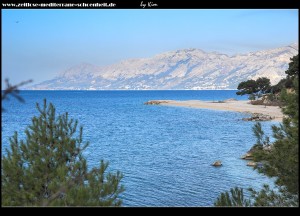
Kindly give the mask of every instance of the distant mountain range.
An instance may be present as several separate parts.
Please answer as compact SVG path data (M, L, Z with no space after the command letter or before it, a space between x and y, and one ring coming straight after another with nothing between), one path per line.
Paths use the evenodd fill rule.
M279 48L229 56L225 54L214 52L205 52L199 49L188 49L166 52L155 56L151 58L131 59L122 61L118 63L102 67L84 63L68 69L54 78L29 87L26 89L37 90L103 90L118 89L123 90L130 89L134 90L159 89L195 89L236 89L238 84L249 79L255 79L259 77L266 77L270 79L272 84L276 84L281 79L285 77L285 72L291 57L298 54L298 44L291 45Z

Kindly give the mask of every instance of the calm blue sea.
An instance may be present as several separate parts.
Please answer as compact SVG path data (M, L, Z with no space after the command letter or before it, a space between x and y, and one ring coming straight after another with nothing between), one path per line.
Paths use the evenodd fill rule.
M239 159L256 142L252 130L253 122L240 121L246 114L234 112L177 107L143 105L145 101L159 99L188 100L221 100L231 98L246 101L246 97L237 96L233 90L202 90L200 91L22 91L21 94L27 103L23 104L13 99L1 103L7 111L2 113L2 150L8 147L8 139L16 130L24 138L23 130L31 123L31 117L38 113L35 107L36 102L42 103L44 98L55 105L58 113L69 112L70 116L76 118L84 128L84 139L91 142L85 153L90 168L97 165L101 159L108 160L111 171L120 170L124 175L123 183L126 189L122 196L125 206L212 206L218 195L222 192L235 186L260 188L264 183L273 183L271 179L259 174L250 167L246 166L247 161ZM270 136L271 132L270 126L275 122L262 122L263 128ZM222 167L216 168L210 165L216 160L220 160L224 163Z

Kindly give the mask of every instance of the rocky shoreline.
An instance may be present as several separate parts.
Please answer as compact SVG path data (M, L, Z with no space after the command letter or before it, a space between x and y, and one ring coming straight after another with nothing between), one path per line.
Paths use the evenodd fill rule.
M168 101L158 100L151 100L146 102L143 104L148 105L157 105L165 103L168 103Z
M274 119L276 118L268 115L267 115L259 113L253 113L251 117L247 118L242 118L243 121L269 121Z

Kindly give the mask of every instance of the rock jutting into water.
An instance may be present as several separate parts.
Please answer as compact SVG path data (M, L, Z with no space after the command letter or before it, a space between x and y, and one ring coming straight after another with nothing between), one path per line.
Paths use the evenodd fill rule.
M167 101L155 100L151 100L146 102L143 104L148 105L158 105L164 103L169 103Z
M241 157L241 159L248 160L253 160L253 158L252 153L247 153Z
M269 121L274 119L275 118L268 115L266 115L259 113L254 113L251 117L247 118L242 118L243 121Z
M247 160L251 160L247 163L247 166L256 167L262 168L261 167L263 166L263 162L254 162L253 159L254 161L253 153L256 151L257 147L258 146L253 146L245 155L241 156L241 159ZM272 145L268 144L270 145L263 146L263 151L264 151L268 152L272 150Z
M219 160L215 161L212 165L213 166L222 166L222 162Z
M257 163L252 161L253 162L248 162L247 165L248 166L254 167L257 166Z

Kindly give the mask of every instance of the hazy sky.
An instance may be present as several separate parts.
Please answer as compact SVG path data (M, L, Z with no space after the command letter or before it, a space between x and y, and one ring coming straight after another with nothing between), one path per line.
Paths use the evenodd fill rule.
M141 9L127 10L119 9L115 10L77 9L39 9L23 9L4 9L2 13L2 85L4 78L9 78L13 84L32 78L35 83L52 78L58 73L74 65L85 62L100 66L115 63L123 59L149 57L167 51L189 48L199 48L205 51L216 51L229 54L233 54L279 47L298 42L298 10L210 10L206 9L196 10L149 10Z

